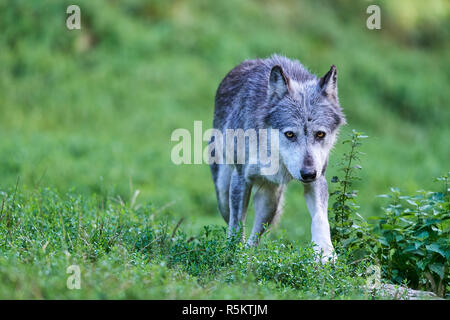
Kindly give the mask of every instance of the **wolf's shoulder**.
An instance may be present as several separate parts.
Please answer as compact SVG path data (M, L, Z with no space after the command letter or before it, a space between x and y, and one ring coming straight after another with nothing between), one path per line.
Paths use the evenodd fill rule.
M227 108L231 107L233 101L245 85L249 80L250 78L254 78L257 74L262 74L256 70L261 67L263 64L261 59L255 59L253 60L246 60L241 63L228 72L221 82L217 90L215 99L216 105L216 109L225 107Z
M229 93L239 88L250 76L254 75L257 70L263 66L263 60L259 59L254 59L252 60L246 60L241 63L230 70L221 82L218 89L218 93Z

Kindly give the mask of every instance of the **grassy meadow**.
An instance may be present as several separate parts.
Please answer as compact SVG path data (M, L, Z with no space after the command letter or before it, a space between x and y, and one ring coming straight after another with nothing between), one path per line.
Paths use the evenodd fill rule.
M370 298L355 287L365 281L361 267L348 267L344 263L318 270L311 265L299 266L299 261L310 261L310 220L300 183L291 183L286 194L284 213L280 222L268 235L261 251L249 252L241 248L233 253L223 238L224 222L217 209L214 189L208 165L174 165L171 160L171 133L179 127L193 131L194 120L202 120L204 130L212 126L215 90L227 72L243 60L279 53L300 60L314 74L324 75L334 63L338 69L339 98L349 124L341 130L341 137L356 129L370 136L363 145L361 180L357 183L359 212L364 217L380 215L383 200L375 197L394 187L411 194L420 189L436 189L435 178L449 171L450 101L450 5L444 1L375 1L381 8L381 30L366 29L368 1L246 1L162 0L140 1L76 1L81 9L81 30L68 30L65 25L67 1L0 1L0 204L3 198L0 220L0 298L149 298L153 299L200 298ZM66 266L76 263L82 266L82 290L66 289ZM345 150L339 140L331 156L327 177L331 178L339 171L335 164ZM254 259L251 267L237 262L230 263L236 253L241 260ZM254 221L251 205L247 220L249 225Z

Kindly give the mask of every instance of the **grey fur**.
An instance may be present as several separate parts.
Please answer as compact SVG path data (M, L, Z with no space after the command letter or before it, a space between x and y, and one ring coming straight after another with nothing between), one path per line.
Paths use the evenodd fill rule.
M313 241L329 257L332 253L332 249L326 212L328 197L327 185L324 176L328 160L328 155L335 142L339 127L346 122L337 97L337 71L335 65L320 79L312 74L298 61L277 55L265 59L247 60L230 71L220 84L216 94L213 127L225 133L225 129L264 129L271 128L280 130L280 163L279 172L272 176L260 175L259 164L210 164L219 205L219 209L229 226L229 235L243 231L241 227L244 223L252 186L255 191L255 222L248 244L256 245L263 230L263 223L272 223L281 211L282 195L286 184L293 179L305 182L305 195L312 220ZM309 171L318 173L316 179L308 184L302 177L302 172ZM295 140L288 140L284 134L287 130L295 132ZM325 132L325 138L318 140L317 131Z

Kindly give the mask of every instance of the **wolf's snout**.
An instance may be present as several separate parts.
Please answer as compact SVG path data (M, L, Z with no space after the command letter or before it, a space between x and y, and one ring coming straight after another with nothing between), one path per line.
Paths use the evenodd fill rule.
M306 168L300 170L301 177L303 182L311 182L315 180L317 173L313 168Z

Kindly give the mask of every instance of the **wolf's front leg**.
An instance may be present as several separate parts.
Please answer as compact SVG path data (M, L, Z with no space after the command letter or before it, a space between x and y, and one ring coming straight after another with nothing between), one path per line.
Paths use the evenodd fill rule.
M312 219L311 229L312 239L316 252L322 253L322 262L333 261L335 260L335 255L333 246L331 241L330 230L327 211L328 211L328 186L325 177L321 176L315 181L309 184L304 184L306 203Z
M239 235L243 241L244 239L244 227L245 219L249 201L251 190L251 186L246 180L244 176L237 171L237 169L234 169L231 177L230 186L229 197L230 213L228 229L228 236L230 237L235 235Z
M270 225L277 215L281 213L282 202L284 187L284 185L280 185L267 183L260 184L262 185L255 186L256 190L253 200L255 215L254 223L251 234L247 242L247 246L257 246L261 236L265 230L266 225Z

